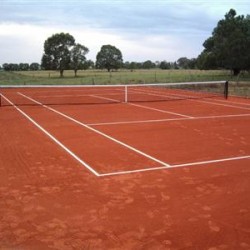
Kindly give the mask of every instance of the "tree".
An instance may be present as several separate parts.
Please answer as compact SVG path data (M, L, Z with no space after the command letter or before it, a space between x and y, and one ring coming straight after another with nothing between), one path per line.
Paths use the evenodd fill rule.
M177 62L179 68L184 69L188 69L188 67L189 59L185 57L182 57L178 59Z
M196 58L193 58L189 59L188 67L189 69L193 69L197 68L197 59Z
M127 61L123 64L123 68L128 69L130 69L130 63L131 62Z
M163 62L160 62L159 68L164 70L165 69L170 69L171 67L171 63L170 63L166 61L161 61Z
M63 71L70 68L71 50L72 48L75 44L75 40L73 36L68 33L59 33L53 35L46 40L44 44L44 53L42 59L42 67L47 70L59 70L60 72L60 76L63 77Z
M81 69L86 70L90 68L94 68L95 64L92 60L85 60L83 64L81 65Z
M19 66L19 70L22 71L28 71L29 69L29 64L27 63L20 63Z
M156 67L155 63L154 63L150 60L148 60L142 63L144 64L142 65L144 69L148 69L155 68Z
M14 64L12 63L8 64L10 63L5 63L2 65L4 70L7 71L18 71L19 69L19 64Z
M208 65L212 66L211 63L215 62L217 67L220 67L232 70L234 75L238 75L242 69L243 70L250 69L250 18L248 15L246 18L242 15L243 16L236 16L236 11L232 9L227 13L226 12L225 18L219 21L216 28L213 31L212 36L205 41L203 45L205 49L200 56L200 61L202 58L203 62L201 65ZM208 59L210 63L206 63L206 59Z
M85 55L89 52L89 49L86 47L80 44L76 44L76 46L75 44L71 50L71 68L74 70L75 74L75 78L77 75L77 70L79 69L83 69L85 65L86 68L86 59Z
M35 71L40 69L40 65L37 63L31 63L30 66L30 70Z
M197 63L195 58L189 59L185 57L182 57L177 60L178 66L178 68L183 69L194 69L196 67L196 63Z
M6 63L5 62L2 66L5 71L10 71L11 69L10 64Z
M197 66L199 69L208 70L216 69L218 68L217 59L214 54L210 53L203 52L198 56L197 61Z
M122 65L123 61L122 54L120 50L114 46L110 45L103 45L98 53L96 57L96 67L102 69L104 68L108 70L109 72L111 69L115 69L115 70L119 69Z

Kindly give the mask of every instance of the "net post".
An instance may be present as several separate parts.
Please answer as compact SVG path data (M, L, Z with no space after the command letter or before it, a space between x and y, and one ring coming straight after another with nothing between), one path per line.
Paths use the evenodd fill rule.
M224 95L225 99L228 99L228 95L229 83L227 80L225 83Z
M128 101L128 87L129 86L125 85L125 100L124 100L126 104Z
M2 94L0 92L0 107L2 107Z

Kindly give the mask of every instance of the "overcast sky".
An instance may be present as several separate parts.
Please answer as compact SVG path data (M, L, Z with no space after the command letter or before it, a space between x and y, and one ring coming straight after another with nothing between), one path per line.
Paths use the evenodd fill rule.
M250 14L250 0L244 0L159 0L53 0L0 0L0 64L6 63L35 62L40 63L43 52L44 41L54 33L67 32L74 36L76 42L85 45L91 51L87 54L87 58L95 61L96 56L102 45L110 44L120 49L123 55L124 61L135 61L139 62L148 60L157 61L167 60L172 62L181 57L193 58L198 56L203 49L203 43L211 34L217 24L231 8L235 9L238 15L245 15Z

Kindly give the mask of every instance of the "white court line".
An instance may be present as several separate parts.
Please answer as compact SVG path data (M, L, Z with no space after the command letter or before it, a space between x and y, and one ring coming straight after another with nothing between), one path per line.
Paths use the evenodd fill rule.
M143 172L153 171L167 169L171 168L171 166L162 166L160 167L151 168L139 169L135 170L121 171L113 172L109 173L99 174L100 177L111 176L120 175L131 174Z
M114 122L93 123L91 123L86 125L93 126L112 125L117 125L130 124L149 123L165 122L174 121L179 121L192 120L215 119L226 118L243 117L250 116L250 114L239 114L235 115L230 115L212 116L197 117L189 118L176 118L160 119L144 120L132 121Z
M156 92L148 93L145 91L140 90L140 91L137 92L140 93L144 93L150 95L163 96L172 98L170 97L174 96L178 96L178 97L182 96L187 98L187 100L189 100L199 102L212 104L217 105L228 107L238 108L239 109L250 110L250 108L243 107L232 105L217 103L216 102L217 100L213 101L215 102L209 101L203 101L196 99L188 98L188 96L187 95L177 94L171 94L169 93L165 95L160 95ZM136 92L136 91L137 90L133 91ZM207 98L202 98L205 99ZM176 99L178 99L177 97ZM188 117L187 115L186 117Z
M168 97L168 95L171 99L171 96L182 96L187 98L186 100L188 100L198 102L211 104L216 105L228 107L238 108L239 109L250 110L250 108L242 107L234 105L224 104L215 102L218 100L210 101L204 101L204 100L208 98L203 98L202 97L203 101L199 99L200 98L196 99L189 98L187 97L189 96L178 94L167 94L163 96ZM187 115L186 117L188 117Z
M245 103L233 101L231 101L228 99L226 100L215 100L217 101L225 103L230 103L234 104L243 105L250 106L250 103Z
M151 168L143 169L128 171L120 171L113 173L99 174L99 176L106 176L122 174L132 173L150 171L163 169L170 168L184 167L191 166L201 165L215 163L229 161L244 159L246 159L250 158L250 155L246 156L243 156L227 158L205 161L188 163L180 164L173 165L167 164L153 157L149 156L148 158L154 160L159 163L163 163L162 167ZM66 115L45 105L43 105L29 97L19 93L21 95L48 109L61 115L85 127L114 141L129 148L134 150L134 148L115 139L89 126L78 121L73 118ZM136 149L135 148L136 152L141 152L144 156L148 156L144 153ZM181 119L180 117L179 120Z
M175 115L188 118L193 118L193 117L185 115L178 113L167 111L159 109L153 108L146 106L141 105L128 102L126 104L133 106L134 106L146 109L155 111L159 112L164 113ZM117 101L115 102L119 102L121 101L109 98L101 97L102 96L91 95L94 97L106 100Z
M62 95L61 94L59 95L38 95L35 97L40 98L51 98L49 97L58 98L73 97L90 97L88 96L98 97L97 94L72 94L64 95L66 94ZM120 92L118 93L112 93L108 92L110 93L105 93L105 95L114 96L114 95L118 96L116 95L120 94ZM102 94L104 94L103 92ZM118 100L117 101L118 103Z
M171 165L171 168L182 167L191 166L207 164L222 162L238 160L246 159L250 159L250 155L246 155L248 156L242 156L227 158L220 159L214 160L205 161L197 162L187 163L181 164Z
M81 159L69 149L52 135L45 129L41 126L33 119L23 111L14 104L6 97L2 95L3 98L8 102L18 111L32 123L38 128L46 135L51 139L64 150L76 160L82 165L86 168L96 176L101 176L96 171L85 162Z
M167 111L159 109L153 108L150 107L137 104L127 102L129 103L127 104L134 106L150 110L156 111L158 112L171 114L187 118L194 118L191 116L185 115L178 113Z
M2 95L11 105L23 115L36 126L55 142L67 152L74 158L88 169L97 176L99 177L110 176L118 175L135 173L165 169L175 168L179 167L183 167L209 164L213 163L229 161L245 159L249 159L250 155L246 156L233 157L214 160L197 162L187 163L182 164L170 165L165 163L160 167L143 169L127 171L120 171L111 173L101 174L98 173L87 164L66 147L59 141L37 123L29 116L23 111L13 104L9 99ZM34 100L32 100L36 103L50 110L59 114L61 113L61 115L71 120L74 120L74 119L65 115L58 111L54 110L51 108L41 104ZM87 125L83 124L81 126L88 127ZM96 130L90 127L89 126L90 129L95 131ZM75 120L79 125L81 123ZM26 97L26 98L31 99L33 98ZM24 95L20 93L20 95L22 95L25 97ZM102 132L99 133L103 134Z
M238 109L246 110L250 110L250 108L243 107L232 105L225 104L213 102L211 101L206 101L196 100L192 99L192 100L190 98L190 101L192 101L206 103L220 106L230 107Z
M89 95L96 98L105 100L114 102L119 103L120 103L120 101L116 99L109 98L105 97L101 97L96 95Z
M140 155L144 156L144 157L161 164L161 165L168 166L169 166L169 164L158 159L135 148L114 138L104 133L85 124L63 113L54 109L35 100L19 92L18 93L18 94L47 109L53 112L62 116L67 119L76 123L79 125L84 127L116 143L123 146L124 147L133 151Z
M137 173L151 171L163 170L175 168L190 167L196 166L199 165L203 165L221 162L232 161L246 159L250 159L250 155L246 155L248 156L243 156L227 158L213 160L205 161L195 162L180 164L173 165L167 166L158 167L154 168L143 169L127 171L121 171L108 173L100 174L100 177L111 176L121 175Z

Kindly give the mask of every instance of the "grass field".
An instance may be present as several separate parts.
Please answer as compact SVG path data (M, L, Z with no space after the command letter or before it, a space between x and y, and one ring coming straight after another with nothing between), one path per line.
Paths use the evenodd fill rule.
M149 83L161 83L178 82L201 81L213 81L226 80L230 81L230 93L233 95L238 95L250 97L250 73L243 73L236 77L232 75L230 71L222 70L212 70L208 71L202 70L157 70L153 69L151 70L138 70L132 71L121 70L114 72L110 72L98 70L80 70L77 77L74 76L74 72L71 70L65 71L63 78L59 77L59 72L55 71L30 71L8 72L0 72L0 85L25 84L29 85L46 84L58 84L62 85L75 84L126 84Z

